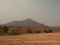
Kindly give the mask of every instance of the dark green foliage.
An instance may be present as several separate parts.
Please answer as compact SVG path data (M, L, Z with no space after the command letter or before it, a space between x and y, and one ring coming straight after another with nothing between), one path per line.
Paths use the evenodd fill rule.
M8 27L6 26L3 27L3 32L6 33L8 32Z
M36 33L42 33L42 31L36 31Z
M33 33L31 29L29 29L28 28L27 33Z
M11 31L7 34L10 35L19 35L20 33L21 32L17 32L19 31L15 29Z

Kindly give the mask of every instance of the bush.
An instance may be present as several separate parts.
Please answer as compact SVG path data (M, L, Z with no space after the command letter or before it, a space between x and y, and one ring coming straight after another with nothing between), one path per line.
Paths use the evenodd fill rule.
M48 30L44 30L44 33L50 33L54 32L50 29Z
M33 30L29 29L28 28L27 33L32 33L32 31Z
M41 33L43 31L36 31L36 33Z
M4 26L0 25L0 33L2 33L3 27Z
M0 29L3 29L3 27L4 26L0 25Z
M51 29L47 31L50 33L52 33L54 31Z
M3 27L3 32L6 33L8 32L8 27L6 26Z
M0 25L0 35L4 35L3 27L5 26Z
M44 30L44 33L48 33L48 31L46 30Z
M23 28L20 26L16 27L19 28Z
M19 35L21 33L19 32L15 29L11 31L7 34L10 35Z

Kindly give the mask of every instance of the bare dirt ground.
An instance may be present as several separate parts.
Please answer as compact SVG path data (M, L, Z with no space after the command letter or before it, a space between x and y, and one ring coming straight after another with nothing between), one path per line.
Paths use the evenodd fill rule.
M60 33L41 33L39 34L27 34L14 36L0 36L0 45L60 45Z

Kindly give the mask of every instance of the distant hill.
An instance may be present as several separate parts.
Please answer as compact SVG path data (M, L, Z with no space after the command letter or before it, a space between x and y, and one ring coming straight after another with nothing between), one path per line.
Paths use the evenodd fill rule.
M8 32L15 29L19 31L21 34L27 34L27 30L29 30L29 29L34 33L38 32L36 31L41 31L43 34L44 30L52 30L54 32L59 32L60 34L60 27L52 27L45 25L41 23L39 23L31 19L25 19L27 20L17 21L13 21L2 25L7 26L8 26L9 31Z
M7 26L33 26L44 25L44 24L39 23L31 19L25 19L27 20L19 21L13 21L2 25Z

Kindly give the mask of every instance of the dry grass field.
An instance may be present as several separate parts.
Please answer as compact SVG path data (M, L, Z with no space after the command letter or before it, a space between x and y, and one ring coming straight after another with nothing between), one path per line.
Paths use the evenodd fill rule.
M27 34L14 36L0 36L0 45L60 45L60 33L41 33L39 34Z

